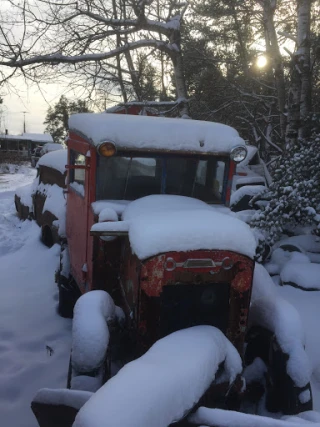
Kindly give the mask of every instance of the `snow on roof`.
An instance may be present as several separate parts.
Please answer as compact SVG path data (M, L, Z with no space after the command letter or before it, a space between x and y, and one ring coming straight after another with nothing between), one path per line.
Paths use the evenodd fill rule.
M62 150L53 151L46 154L42 156L39 160L37 164L37 166L46 166L55 169L59 171L63 174L66 171L65 166L67 163L67 150L61 149Z
M0 135L1 140L2 139L15 140L25 140L46 143L53 143L52 135L48 134L26 133L23 133L22 135L3 135L5 134Z
M146 116L124 115L101 113L97 114L93 113L84 113L72 115L69 120L69 129L85 136L92 144L97 145L105 141L113 141L118 149L168 150L179 151L193 151L199 153L229 153L231 149L237 146L245 146L245 143L236 130L229 126L217 123L192 120L185 120L174 118L150 117Z
M242 369L241 358L236 350L221 331L211 326L202 325L178 331L156 342L146 354L125 366L112 378L92 396L79 412L72 427L141 427L145 426L160 427L167 426L180 419L197 403L214 379L221 362L224 362L223 380L232 382Z

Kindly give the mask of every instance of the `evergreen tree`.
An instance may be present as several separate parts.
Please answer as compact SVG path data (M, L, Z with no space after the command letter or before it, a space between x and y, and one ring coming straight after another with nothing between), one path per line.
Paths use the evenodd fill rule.
M307 139L301 139L293 146L291 150L281 157L277 168L274 174L274 180L269 189L261 196L264 201L261 205L261 210L256 213L250 225L262 229L265 233L267 243L273 244L280 238L282 234L293 229L297 226L313 225L319 228L320 220L320 132L317 128L313 133L311 137ZM252 203L258 202L259 196L253 199Z
M46 125L45 132L50 133L55 143L63 143L66 137L68 130L68 122L70 114L78 113L89 112L86 101L81 100L71 101L67 99L63 94L57 103L53 107L49 107L44 123Z

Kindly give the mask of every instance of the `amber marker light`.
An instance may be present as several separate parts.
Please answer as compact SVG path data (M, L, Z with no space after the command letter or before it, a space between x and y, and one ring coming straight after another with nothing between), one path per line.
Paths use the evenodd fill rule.
M104 142L100 144L97 149L99 154L104 157L109 157L113 156L116 152L116 148L114 143L112 142Z

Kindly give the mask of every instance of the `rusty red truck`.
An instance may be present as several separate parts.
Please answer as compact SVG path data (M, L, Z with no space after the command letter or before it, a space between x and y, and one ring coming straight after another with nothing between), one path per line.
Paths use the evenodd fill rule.
M246 157L246 144L233 128L221 124L188 120L141 116L87 113L72 116L69 123L67 181L66 239L62 239L60 266L57 275L59 291L59 311L62 316L72 317L75 303L79 313L82 298L87 295L98 295L103 291L111 297L118 309L112 320L104 312L105 322L109 329L103 353L96 365L81 367L74 347L71 357L68 386L75 391L77 377L98 378L99 388L110 376L110 365L115 360L122 360L122 365L145 354L160 339L178 331L203 325L218 328L233 345L246 363L250 363L260 356L268 366L270 359L276 362L276 368L270 365L269 376L277 386L278 400L270 397L275 390L270 384L268 390L271 409L294 413L310 407L311 401L301 403L296 399L302 389L289 379L286 369L286 356L276 342L274 332L257 327L248 332L248 319L255 261L256 241L248 225L234 217L228 208L236 165ZM65 415L67 404L38 397L33 401L33 409L41 426L70 426L80 408L74 408ZM204 391L206 402L213 407L223 397L228 404L237 406L243 385L239 374L231 387L229 383L213 384ZM245 355L245 340L248 345L249 353Z

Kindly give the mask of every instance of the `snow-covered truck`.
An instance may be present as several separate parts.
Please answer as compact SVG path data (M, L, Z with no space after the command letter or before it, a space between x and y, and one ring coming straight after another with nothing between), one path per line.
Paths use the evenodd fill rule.
M65 238L66 198L65 200L64 192L66 185L66 176L67 150L61 149L49 152L41 157L37 165L37 176L31 184L18 189L15 194L15 205L19 218L23 220L30 219L34 219L41 228L41 239L44 244L49 247L56 243L60 244Z
M278 344L275 333L258 324L248 331L248 319L255 262L256 241L248 225L236 218L228 208L236 165L247 155L245 143L233 128L217 123L154 117L88 113L71 116L69 124L66 232L67 242L61 245L61 260L57 278L59 290L59 311L62 316L73 317L73 339L67 390L40 390L31 405L41 427L70 426L86 426L166 426L182 418L201 403L207 406L239 409L241 397L245 396L241 357L245 366L255 364L257 359L267 366L267 406L269 410L297 413L312 407L310 384L294 380L287 372L288 356ZM160 421L152 422L131 416L132 400L141 395L142 389L149 400L148 416L160 417ZM166 382L168 367L173 361L184 389L172 395L175 383L173 378ZM163 408L160 415L155 411L156 387L171 409ZM254 398L261 397L260 389L255 389ZM124 365L118 374L108 381L111 375ZM121 386L123 376L129 380ZM186 397L184 405L177 404Z

